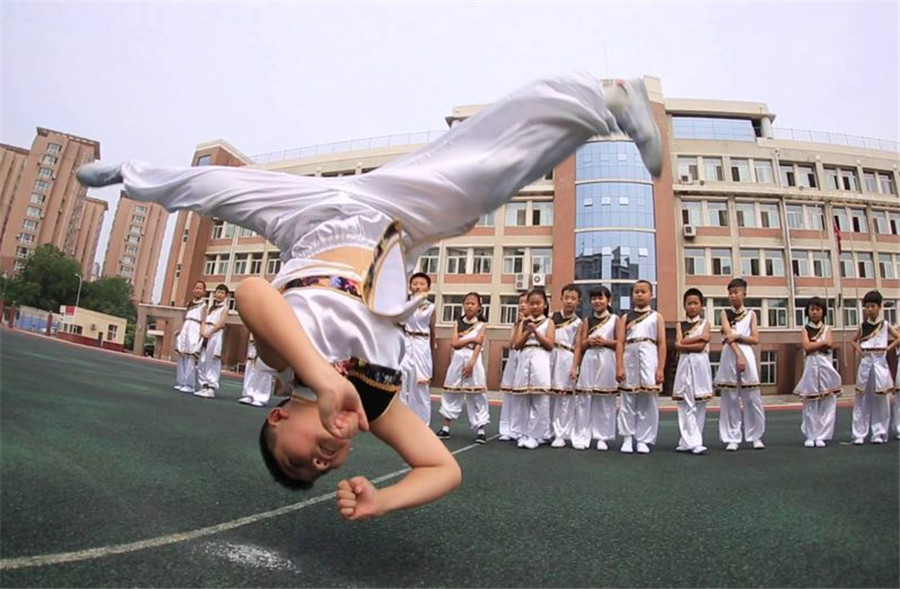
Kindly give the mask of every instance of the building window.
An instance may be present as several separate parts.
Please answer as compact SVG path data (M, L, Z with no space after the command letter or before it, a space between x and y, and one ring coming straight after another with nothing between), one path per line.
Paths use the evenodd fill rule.
M124 249L125 253L135 255L138 253L138 249L136 245L127 244Z
M713 312L713 323L715 327L722 327L721 316L723 311L732 308L728 298L712 298Z
M763 250L765 257L765 274L768 276L779 277L784 276L784 258L781 250Z
M207 166L211 164L211 155L202 155L197 159L196 166Z
M702 202L698 201L682 201L682 220L684 225L691 225L698 226L702 225Z
M686 116L672 116L673 133L676 139L698 139L744 141L755 141L757 136L753 121L744 119L721 118Z
M46 198L45 195L40 194L32 193L30 197L30 203L40 205L44 203Z
M475 248L473 251L473 274L491 274L492 270L493 248Z
M518 296L501 296L500 319L500 324L509 325L515 324L518 318Z
M59 153L61 149L61 145L59 144L53 143L49 143L47 148L47 152L53 154L57 154Z
M805 250L793 250L791 253L791 262L793 275L800 277L807 277L811 276L810 271L809 252Z
M703 275L707 274L706 267L706 262L705 249L684 249L685 273L688 275Z
M900 213L889 212L888 214L890 229L890 233L894 235L900 235Z
M894 301L884 301L883 312L884 319L887 324L892 325L896 325L897 323L898 314L897 307Z
M182 264L176 264L175 270L174 273L174 278L176 278L176 279L180 277L181 273Z
M214 220L211 232L211 239L216 240L225 238L225 230L226 222L221 220Z
M856 252L857 259L858 275L859 278L875 278L873 263L873 257L872 253L866 252Z
M797 185L795 172L793 164L781 164L779 167L782 187L793 187Z
M29 219L25 219L23 222L23 227L21 227L25 230L33 231L37 229L37 225L38 225L37 221Z
M35 240L35 236L31 234L27 233L22 233L18 235L18 241L22 243L28 244L32 244Z
M775 179L772 162L768 160L754 160L754 168L756 175L756 183L775 184Z
M825 224L824 209L819 205L804 205L804 209L809 223L809 229L812 230L820 231L824 230Z
M136 225L131 225L129 229L129 234L139 235L137 236L142 235L142 229L140 226Z
M44 164L52 166L53 166L57 164L57 158L52 155L43 155L41 163Z
M729 227L728 212L728 206L727 202L719 201L710 201L706 203L708 212L709 222L709 226L720 227Z
M52 178L52 170L51 170L47 168L40 168L38 176L42 178Z
M501 349L501 365L500 370L501 376L505 372L506 366L509 359L510 352L510 348L505 347Z
M489 226L491 227L495 225L495 212L491 212L483 215L481 215L478 219L475 226L481 227L485 226Z
M205 255L204 272L205 275L211 275L215 273L216 255Z
M467 274L467 266L468 250L460 248L447 248L447 268L446 272L449 274Z
M233 274L238 275L242 275L247 274L247 270L249 254L243 253L235 254L233 266Z
M731 158L731 177L733 182L752 182L751 178L749 160L745 159Z
M24 270L25 265L24 262L20 261L21 260L16 260L14 263L14 271L17 272Z
M848 252L840 253L839 264L840 262L840 274L842 278L856 278L853 257L852 253Z
M36 180L34 186L34 190L42 192L46 192L49 188L50 184L48 182L40 180Z
M788 327L788 304L786 299L767 299L765 302L767 310L767 327Z
M230 261L230 254L218 254L216 257L216 261L215 274L219 275L223 275L227 274L228 268Z
M843 321L845 327L853 327L858 325L859 321L859 311L858 306L859 302L858 299L844 299L843 304Z
M107 341L114 341L117 336L118 326L113 324L108 324L107 336L106 337Z
M860 192L859 182L856 171L842 169L840 173L841 181L844 190L856 192Z
M753 203L743 202L736 202L737 216L737 221L738 227L751 228L757 227L755 207Z
M793 205L789 204L785 206L786 218L787 228L801 230L806 228L803 207L800 205Z
M131 221L133 223L137 224L141 224L145 221L145 217L140 215L133 215Z
M439 270L439 248L429 248L423 255L418 258L417 271L429 274L438 274Z
M16 258L23 259L27 259L31 252L30 248L18 246L20 247L16 247Z
M29 206L26 210L26 216L39 219L41 216L41 209L36 207Z
M760 226L764 228L780 228L778 205L774 204L759 204L760 218Z
M456 321L463 316L463 295L443 295L442 314L442 321L446 323L451 323Z
M146 207L142 205L136 205L134 208L134 213L137 214L141 214L141 215L146 213Z
M537 226L553 226L553 202L532 202L532 225Z
M868 171L864 171L863 180L863 185L864 183L866 193L878 193L878 184L874 172Z
M861 233L868 233L868 227L865 210L859 209L849 209L850 213L852 229L854 232Z
M183 231L182 238L182 242L185 243L187 242L189 234L189 229L187 228L186 227Z
M252 253L249 262L249 269L248 273L252 275L262 275L263 257L263 252Z
M888 172L879 172L878 177L879 185L882 193L896 195L897 191L893 176Z
M703 157L702 159L706 181L724 181L724 172L723 163L721 158L715 158Z
M512 203L507 203L505 207L505 225L510 226L525 226L527 219L527 203L521 202L514 202Z
M776 385L777 361L777 353L774 351L769 351L765 350L760 352L760 385Z
M894 265L890 254L878 254L880 272L882 279L895 279Z
M699 178L698 169L698 158L695 156L679 156L677 159L677 166L678 180L683 182L688 181L692 181Z
M133 244L138 244L140 241L140 237L137 235L128 235L126 239L126 243Z
M524 259L525 255L524 248L503 248L503 274L513 274L522 273L524 270Z
M132 266L135 264L135 258L132 256L127 255L122 257L122 263L127 265Z
M255 231L251 229L244 227L240 227L239 238L249 238L253 237L257 235Z
M886 235L890 233L890 225L887 211L873 210L872 215L873 222L876 234L882 235Z
M538 274L543 274L547 275L552 273L552 249L536 248L531 250L531 258L532 272Z
M842 207L834 207L832 211L835 223L841 232L849 232L851 226L848 213L846 209Z
M761 263L759 252L758 250L740 250L741 260L741 272L743 276L762 276L762 271Z
M830 253L827 251L812 251L813 269L813 275L818 277L827 278L831 278L832 275Z
M729 249L711 249L712 274L716 276L731 276L733 272L732 267L732 251Z
M817 184L815 167L807 165L797 165L797 180L798 186L802 186L808 188L816 188Z
M266 275L275 275L280 272L281 264L281 260L277 253L270 252L267 260Z

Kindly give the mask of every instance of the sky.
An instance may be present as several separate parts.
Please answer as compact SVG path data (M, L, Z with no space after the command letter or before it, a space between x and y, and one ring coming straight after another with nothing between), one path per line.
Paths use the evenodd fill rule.
M196 144L222 138L249 155L352 139L440 129L453 106L487 103L539 76L582 69L603 77L659 76L665 97L764 101L776 115L775 127L837 132L900 141L900 1L876 2L383 2L17 2L0 2L0 142L29 148L39 125L100 141L102 160L114 162L136 159L164 165L189 165ZM88 195L110 201L96 260L102 262L120 188L91 189ZM158 299L175 215L171 215L154 296Z

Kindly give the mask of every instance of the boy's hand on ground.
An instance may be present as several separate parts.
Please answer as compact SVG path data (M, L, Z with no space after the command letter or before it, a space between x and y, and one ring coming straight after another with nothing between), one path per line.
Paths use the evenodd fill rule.
M376 517L380 515L377 503L378 490L364 477L360 476L347 480L343 480L338 483L337 494L338 507L343 518L354 522L355 521Z
M352 438L359 430L368 431L369 425L358 394L352 383L339 373L335 372L333 377L329 377L324 385L315 391L317 395L317 404L322 424L329 433L340 438Z

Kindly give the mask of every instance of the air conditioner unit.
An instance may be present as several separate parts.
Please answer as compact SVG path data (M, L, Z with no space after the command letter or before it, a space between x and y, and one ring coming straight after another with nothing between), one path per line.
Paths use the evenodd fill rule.
M701 186L705 186L705 180L699 180L699 185Z
M529 287L529 275L524 273L519 273L515 275L515 286L516 290L527 290Z
M689 174L685 175L681 175L681 183L684 184L692 184L693 182L693 177Z
M91 325L90 323L90 330L92 331L96 331L97 327L96 324L92 323Z
M542 273L536 273L532 275L532 285L535 287L542 287L546 286L546 275Z
M688 238L695 238L697 234L696 226L692 225L683 225L683 237Z

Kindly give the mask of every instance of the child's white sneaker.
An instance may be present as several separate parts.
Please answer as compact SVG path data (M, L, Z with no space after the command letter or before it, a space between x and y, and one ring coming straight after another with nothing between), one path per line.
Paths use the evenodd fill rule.
M864 443L864 438L860 437L856 438L855 438L852 443L855 445L863 445Z
M726 451L736 451L739 449L739 445L736 443L731 442L733 443L728 443L726 446Z
M608 444L603 440L598 440L596 444L596 449L599 451L607 451L608 449Z
M706 446L701 445L693 448L691 451L692 454L697 455L705 454L708 450Z
M886 442L885 438L879 435L880 436L873 436L870 441L870 443L875 444L882 444L886 443Z
M561 438L555 438L551 444L551 447L556 448L563 448L567 445L566 444L565 440Z
M576 450L586 450L588 446L586 444L582 443L574 443L573 441L572 447Z
M624 440L620 449L621 453L633 453L633 440L632 436L625 436Z
M526 449L537 449L540 444L538 440L534 438L527 437L525 443L523 447Z
M650 449L647 444L640 442L637 445L637 453L642 454L648 454L650 453Z
M202 389L193 393L194 395L199 397L208 399L215 398L215 393L212 389L206 388L202 388Z
M99 161L95 161L79 167L76 173L76 177L81 184L87 187L101 187L116 184L120 184L124 181L121 172L121 164L106 164Z
M753 443L753 448L756 449L765 449L765 446L762 440L755 440Z
M807 439L804 443L804 447L808 448L812 448L815 447L815 441L811 439Z
M815 445L817 448L821 448L826 447L826 443L824 440L818 439L820 440L815 440Z
M662 152L662 143L659 131L655 121L644 82L639 79L628 81L618 80L615 85L625 93L627 100L616 100L611 97L608 101L608 106L621 130L625 132L634 142L638 148L645 165L653 177L660 177L663 163Z
M509 435L505 434L499 436L498 441L509 441L512 439Z

